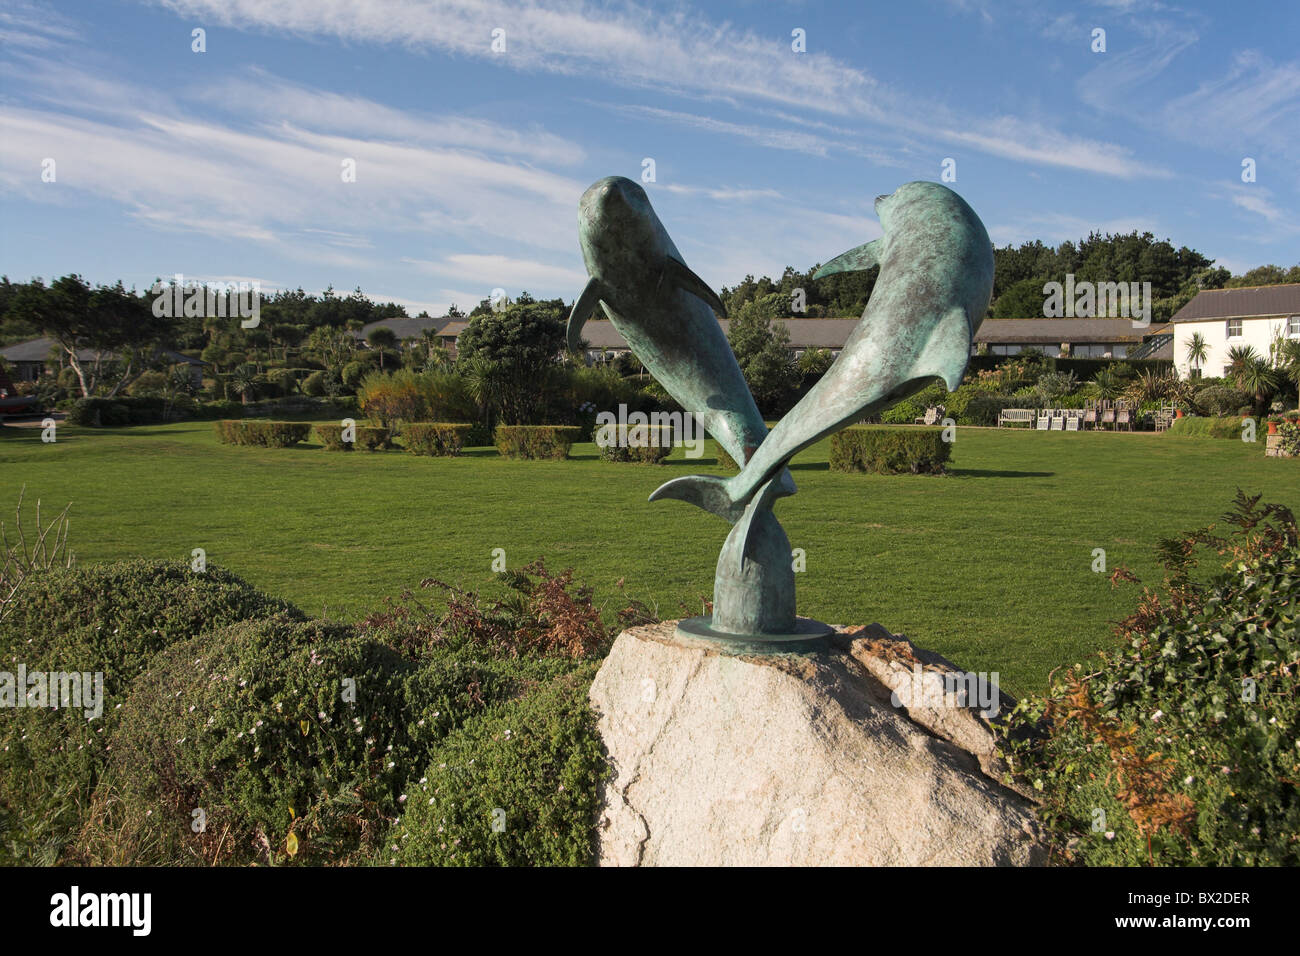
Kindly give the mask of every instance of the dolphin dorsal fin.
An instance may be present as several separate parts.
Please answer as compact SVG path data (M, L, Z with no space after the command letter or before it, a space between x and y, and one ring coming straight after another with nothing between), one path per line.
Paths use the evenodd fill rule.
M831 274L855 271L863 271L879 264L883 253L884 236L854 248L836 257L818 269L813 278L818 279Z
M667 256L664 274L670 284L698 297L711 307L713 311L723 318L727 317L726 309L718 295L704 281L682 262L671 256Z
M580 332L588 318L596 311L605 292L605 286L599 279L592 277L585 286L570 314L567 326L567 343L570 351L578 351L581 343Z

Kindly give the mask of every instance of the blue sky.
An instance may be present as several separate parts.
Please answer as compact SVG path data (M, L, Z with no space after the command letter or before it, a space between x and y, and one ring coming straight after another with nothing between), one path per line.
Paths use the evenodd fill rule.
M401 0L0 0L0 269L14 280L79 272L92 281L147 285L157 276L259 281L264 289L336 286L441 315L452 301L467 309L495 288L572 299L585 281L575 228L578 197L591 181L613 173L640 179L646 157L656 162L650 197L689 265L715 287L821 261L879 235L871 199L913 179L939 179L944 158L956 160L956 188L982 217L996 243L1076 239L1090 231L1147 230L1202 251L1238 273L1258 264L1300 262L1300 4L907 0L890 3L514 3ZM192 52L192 29L206 30L206 53ZM1091 51L1093 28L1106 30L1106 52ZM1256 160L1256 182L1240 179L1245 156ZM343 160L356 160L356 182L342 181ZM805 31L806 53L791 50L794 29ZM55 182L41 181L46 158L55 159ZM505 51L491 49L495 29L504 30Z

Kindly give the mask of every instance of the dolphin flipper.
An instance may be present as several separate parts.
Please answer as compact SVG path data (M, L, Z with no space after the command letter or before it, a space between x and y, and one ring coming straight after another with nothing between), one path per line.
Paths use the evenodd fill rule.
M675 257L667 256L664 275L672 284L698 297L712 308L714 312L723 318L727 317L726 309L716 292L687 266Z
M970 357L971 328L965 309L955 305L945 313L933 330L921 355L911 370L914 375L932 375L943 379L948 391L954 391L961 385Z
M843 253L819 268L812 278L817 279L836 273L866 270L879 264L883 251L884 239L881 237Z
M605 285L598 279L593 277L588 282L570 313L567 326L567 344L570 351L579 351L581 343L580 332L587 319L598 309L602 298L607 294Z

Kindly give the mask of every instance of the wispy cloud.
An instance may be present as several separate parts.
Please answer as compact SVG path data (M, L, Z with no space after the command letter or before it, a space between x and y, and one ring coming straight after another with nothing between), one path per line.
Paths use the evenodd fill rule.
M1126 179L1170 176L1168 171L1136 158L1128 148L1063 133L1037 123L1004 115L983 126L981 131L949 129L942 132L945 137L954 142L969 144L985 152L1019 161L1037 163L1103 174Z
M1256 51L1242 51L1236 55L1224 76L1203 82L1193 91L1169 102L1161 115L1165 128L1185 139L1200 139L1203 129L1216 130L1216 145L1250 155L1263 146L1292 161L1286 173L1274 169L1294 183L1295 160L1300 159L1300 141L1296 134L1300 127L1300 59L1278 64Z
M572 0L518 7L494 0L471 4L444 0L280 0L272 5L257 0L150 0L175 11L228 26L336 37L349 41L395 44L490 60L515 70L599 77L624 85L753 109L791 107L864 124L857 137L835 141L793 129L781 129L655 107L632 105L628 110L781 149L823 156L835 148L890 165L902 165L877 145L864 146L868 130L961 144L995 155L1124 178L1154 174L1149 165L1127 159L1128 149L1041 129L1040 144L1021 144L1008 137L971 132L1018 121L957 114L943 105L909 98L866 72L824 53L793 54L786 37L765 36L678 9L647 8L630 2L613 8ZM492 52L492 30L505 29L505 52ZM1061 149L1049 145L1054 137L1066 143Z

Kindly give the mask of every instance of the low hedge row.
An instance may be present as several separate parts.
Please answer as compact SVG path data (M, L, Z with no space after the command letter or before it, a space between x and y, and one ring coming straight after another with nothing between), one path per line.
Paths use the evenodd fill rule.
M166 400L159 397L133 397L123 396L119 398L106 398L94 397L77 399L69 408L66 420L67 424L90 427L116 427L163 423L169 417Z
M222 420L215 423L216 431L220 442L226 444L276 448L289 447L307 439L313 427L311 423L255 420Z
M351 451L358 444L372 452L388 446L390 437L389 429L379 427L354 425L354 440L347 442L343 441L344 426L340 424L316 424L314 428L315 434L327 450L340 451Z
M836 471L881 474L944 474L951 451L951 443L943 440L943 427L916 427L894 428L883 426L853 426L833 435L831 445L830 468Z
M673 427L643 425L629 428L625 426L613 430L605 436L597 436L600 459L613 462L633 462L647 464L659 464L670 455L673 447L674 431ZM608 438L608 444L601 444L601 437Z
M404 424L401 431L404 448L413 454L432 456L454 457L459 456L475 426L467 423L418 422Z
M581 430L579 426L538 425L534 426L516 425L498 425L494 434L497 450L503 457L525 459L561 460L566 458L573 443L578 440Z
M1240 440L1242 436L1242 418L1238 416L1204 417L1185 416L1175 419L1168 429L1167 434L1176 437L1236 439Z

